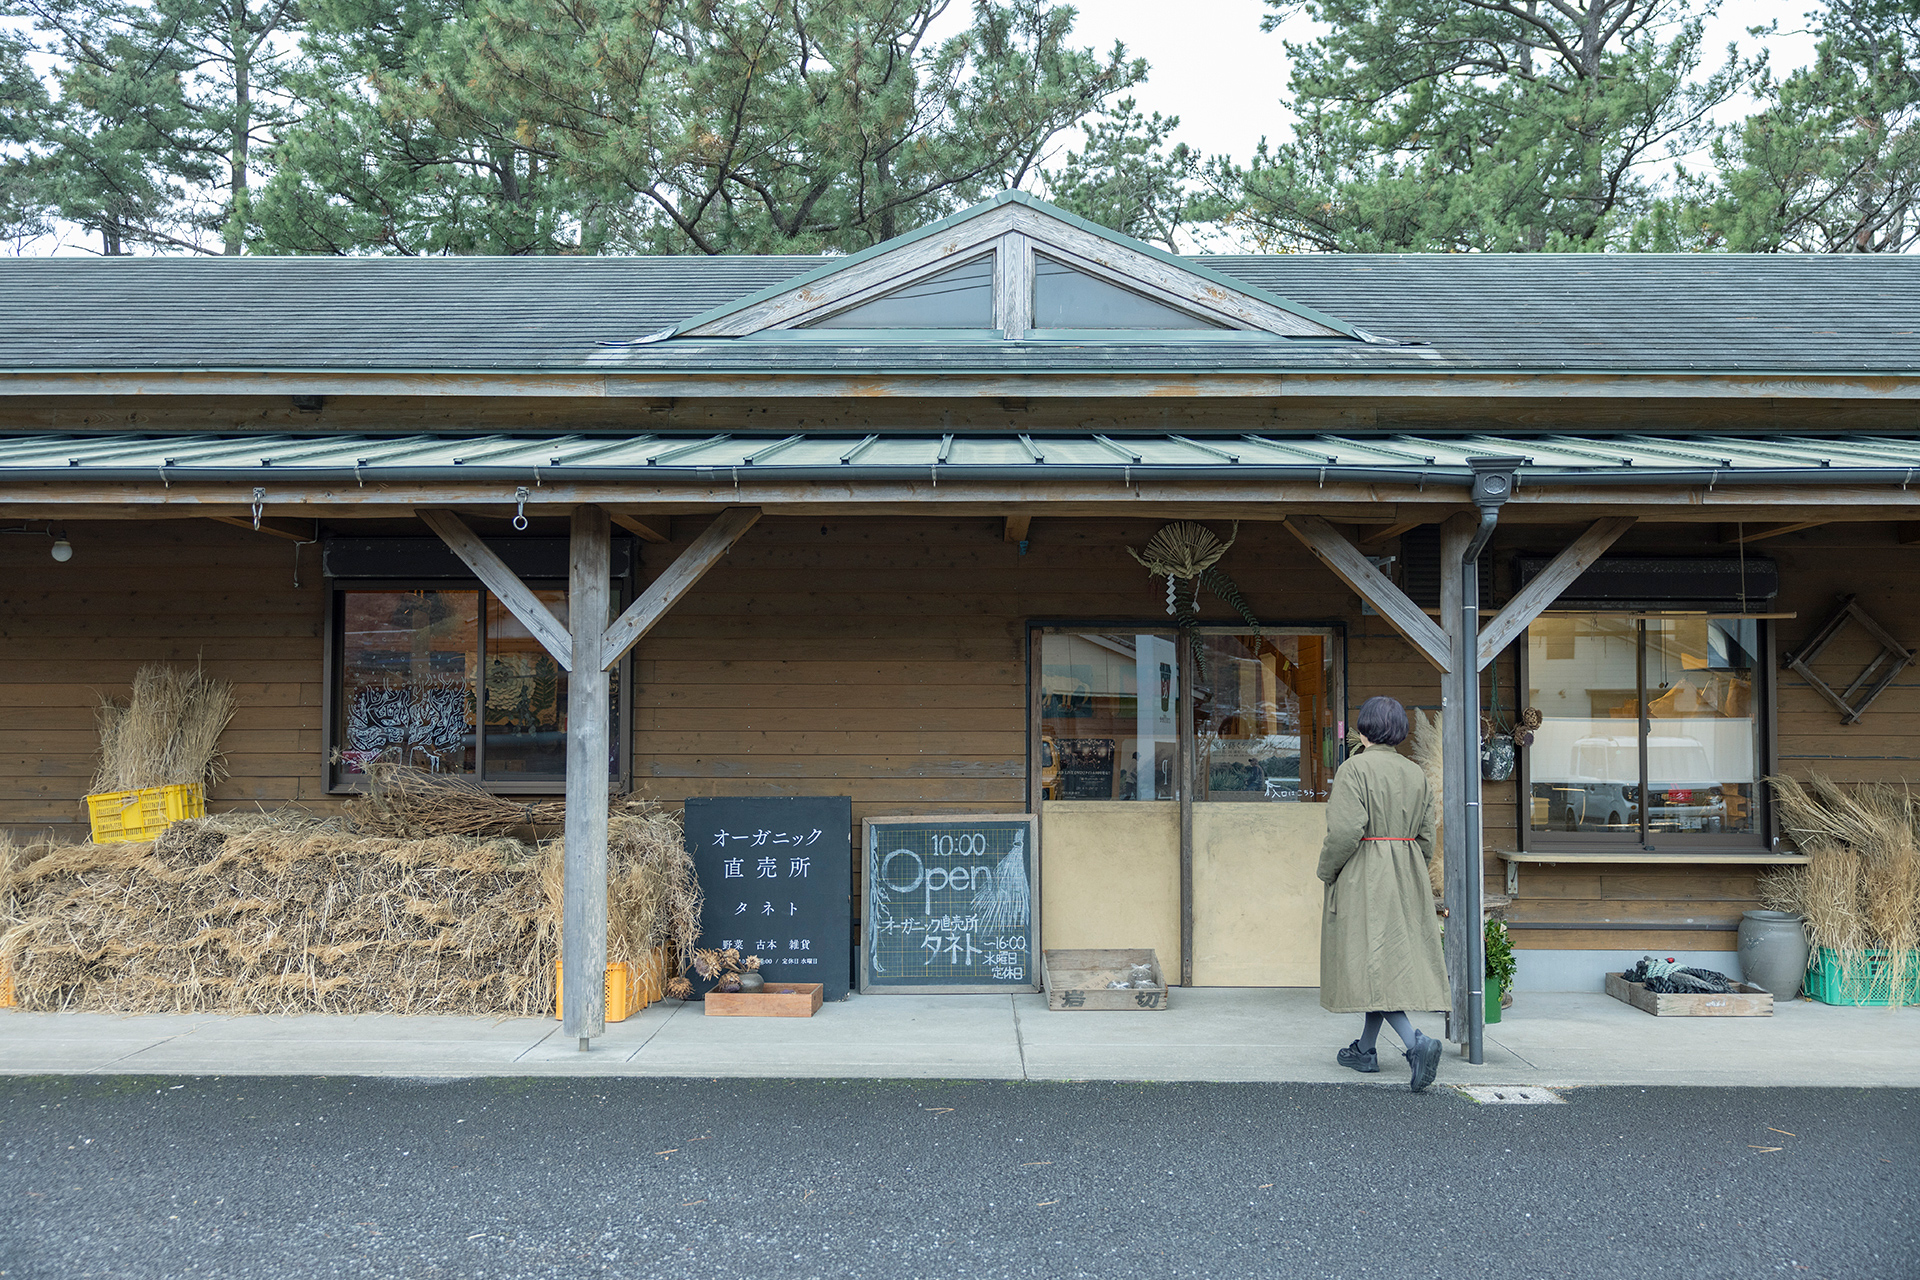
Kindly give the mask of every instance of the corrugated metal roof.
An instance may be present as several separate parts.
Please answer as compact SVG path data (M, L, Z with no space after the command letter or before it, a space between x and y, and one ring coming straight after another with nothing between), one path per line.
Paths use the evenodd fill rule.
M1913 479L1920 468L1920 437L1862 437L1457 436L1067 435L776 435L662 433L619 437L604 435L180 435L166 436L40 435L0 439L0 480L188 479L352 474L367 480L398 473L442 477L635 473L708 479L716 472L875 474L1022 470L1040 478L1049 474L1170 470L1293 472L1328 477L1389 472L1409 477L1460 478L1473 457L1521 456L1523 483L1567 479L1737 483L1792 474L1844 483L1869 474L1885 480Z
M1204 257L1196 263L1410 346L1313 339L1229 343L1073 341L776 343L682 339L624 348L599 343L637 338L820 266L819 257L374 259L0 259L0 371L224 370L349 371L573 371L655 373L1270 373L1330 371L1920 374L1920 258L1906 255L1306 255Z

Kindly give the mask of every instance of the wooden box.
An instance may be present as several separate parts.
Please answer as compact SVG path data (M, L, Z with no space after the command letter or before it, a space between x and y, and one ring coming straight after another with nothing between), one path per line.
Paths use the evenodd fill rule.
M1165 1010L1168 1006L1168 990L1156 953L1150 949L1066 949L1042 952L1042 977L1049 1010ZM1110 982L1127 980L1132 967L1143 964L1151 967L1154 985L1151 989L1113 989Z
M710 1016L751 1017L810 1017L823 1006L824 983L782 983L768 982L760 992L723 993L710 990L704 997L705 1015Z
M1608 973L1605 981L1607 994L1655 1016L1773 1016L1774 996L1765 989L1745 983L1736 984L1736 992L1724 994L1672 994L1649 992L1643 983L1628 982L1622 974Z

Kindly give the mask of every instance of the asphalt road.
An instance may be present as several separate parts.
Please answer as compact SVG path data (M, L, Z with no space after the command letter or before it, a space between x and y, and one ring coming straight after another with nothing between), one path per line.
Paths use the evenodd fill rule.
M621 1080L584 1081L62 1077L0 1079L0 1275L12 1280L78 1280L85 1277L451 1277L932 1278L1196 1276L1787 1277L1910 1280L1920 1277L1920 1091L1597 1089L1573 1091L1562 1106L1478 1106L1443 1088L1412 1096L1403 1086Z

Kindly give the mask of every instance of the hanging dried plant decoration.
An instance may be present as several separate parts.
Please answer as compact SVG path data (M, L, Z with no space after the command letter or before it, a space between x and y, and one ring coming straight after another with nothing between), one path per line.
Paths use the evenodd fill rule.
M1200 586L1205 585L1216 597L1234 609L1253 630L1257 647L1262 627L1231 578L1217 565L1237 539L1237 521L1228 540L1223 544L1209 528L1196 522L1184 521L1166 525L1151 538L1142 553L1128 547L1128 553L1154 576L1166 578L1167 613L1176 617L1178 627L1189 631L1198 625ZM1206 673L1202 646L1193 645L1196 673L1204 681ZM1181 581L1192 582L1191 592L1182 592L1176 584Z

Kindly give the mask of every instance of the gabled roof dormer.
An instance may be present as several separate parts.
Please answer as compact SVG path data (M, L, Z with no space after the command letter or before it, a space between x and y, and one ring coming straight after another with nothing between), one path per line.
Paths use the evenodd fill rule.
M1024 193L1008 191L983 204L684 322L671 332L676 337L867 339L1136 339L1158 335L1188 339L1214 337L1365 338L1350 325L1074 216Z

